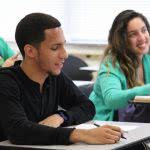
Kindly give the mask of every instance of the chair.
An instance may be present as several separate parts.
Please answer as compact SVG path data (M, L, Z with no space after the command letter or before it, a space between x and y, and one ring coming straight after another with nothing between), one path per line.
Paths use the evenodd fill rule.
M88 97L89 97L91 92L92 92L94 84L95 83L92 83L90 84L79 86L78 87L82 93L83 93ZM122 121L118 119L121 119L119 117L119 113L121 113L120 110L114 110L114 116L113 121Z
M91 81L93 77L91 72L83 71L85 70L80 70L80 67L83 67L88 66L86 62L78 57L71 55L70 54L68 58L65 62L62 71L63 69L63 73L64 71L66 75L67 74L72 80L78 80L87 81Z
M82 93L83 93L88 97L89 97L91 92L92 92L94 84L93 82L92 84L90 84L79 86L78 87ZM113 121L120 121L119 118L119 110L115 110L114 112L114 116Z
M92 84L83 85L78 87L82 93L84 93L88 98L91 92L92 92L94 83L90 83Z

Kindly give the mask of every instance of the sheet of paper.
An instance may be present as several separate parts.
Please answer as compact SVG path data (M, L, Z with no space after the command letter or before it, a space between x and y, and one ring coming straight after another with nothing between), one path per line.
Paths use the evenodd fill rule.
M132 126L128 125L120 125L116 124L116 126L120 127L123 131L130 131L135 129L139 127L140 126L137 126L131 125ZM92 124L88 124L84 123L84 124L77 125L76 128L77 129L91 129L96 128L96 126ZM108 124L106 125L113 125L115 124L105 123L100 123L100 124L96 122L94 123L96 123L100 125L100 126Z
M146 99L150 100L150 96L135 96L135 99Z
M134 100L133 101L133 102L138 103L150 103L150 96L136 96Z
M101 126L103 125L107 125L105 124L110 125L114 125L119 127L124 131L130 131L135 129L139 127L140 126L134 125L129 125L115 124L113 121L112 123L110 122L106 123L108 122L105 122L95 121L93 122Z
M85 123L83 124L78 125L77 124L76 129L91 129L96 128L96 126L92 124Z

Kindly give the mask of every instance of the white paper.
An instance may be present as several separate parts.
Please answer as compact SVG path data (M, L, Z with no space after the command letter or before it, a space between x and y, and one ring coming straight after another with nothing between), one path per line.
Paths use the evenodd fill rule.
M119 127L124 131L130 131L135 129L139 127L140 126L134 125L129 125L115 124L116 123L112 122L113 123L109 122L108 123L106 122L94 121L96 122L93 122L101 126L104 125L114 125Z
M134 100L135 99L148 99L149 101L150 97L150 96L135 96Z
M77 124L76 129L91 129L96 128L96 126L92 124L89 124L85 123L83 124L78 125Z

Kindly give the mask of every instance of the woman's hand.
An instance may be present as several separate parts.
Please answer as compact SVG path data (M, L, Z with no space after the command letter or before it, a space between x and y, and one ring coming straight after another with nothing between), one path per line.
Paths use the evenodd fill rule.
M14 64L16 60L17 62L18 58L19 53L7 59L2 66L3 67L9 67L14 65Z

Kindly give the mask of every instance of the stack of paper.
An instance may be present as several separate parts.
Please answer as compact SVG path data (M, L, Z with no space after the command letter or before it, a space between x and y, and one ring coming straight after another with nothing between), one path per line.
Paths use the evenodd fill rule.
M150 103L150 96L136 96L134 100L132 101L135 103Z

